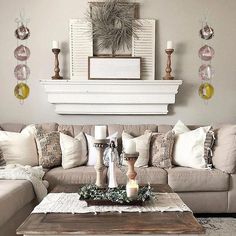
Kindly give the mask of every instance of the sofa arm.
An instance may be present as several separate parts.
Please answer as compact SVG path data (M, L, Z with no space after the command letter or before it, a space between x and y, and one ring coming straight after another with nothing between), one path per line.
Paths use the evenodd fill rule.
M232 174L231 176L230 174L230 189L228 195L228 212L231 213L236 213L236 174Z

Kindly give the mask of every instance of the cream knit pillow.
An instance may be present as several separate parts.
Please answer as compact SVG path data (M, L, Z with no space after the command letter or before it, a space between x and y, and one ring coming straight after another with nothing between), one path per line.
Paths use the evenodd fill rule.
M81 132L74 138L70 136L60 133L60 142L62 154L62 166L64 169L68 169L83 165L87 162L87 148L86 139L83 133L84 132Z
M123 148L124 150L127 140L128 140L132 139L136 144L136 149L138 153L139 151L139 156L136 162L135 163L135 167L148 167L149 159L150 142L152 134L151 132L146 132L145 134L138 137L136 137L136 138L129 134L124 131L123 130L122 137L122 142ZM127 164L124 160L122 164L127 165Z
M6 164L19 164L24 165L37 166L38 164L38 159L36 143L35 144L34 136L31 134L25 129L20 133L10 132L4 131L0 131L0 147L2 155L2 156L6 162Z

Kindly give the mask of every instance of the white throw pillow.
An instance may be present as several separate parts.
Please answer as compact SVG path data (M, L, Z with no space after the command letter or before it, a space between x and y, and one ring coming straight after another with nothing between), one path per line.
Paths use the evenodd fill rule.
M86 139L82 131L74 138L70 136L60 133L60 143L62 154L62 166L64 169L68 169L80 166L86 163L87 159L87 148Z
M199 169L206 168L206 164L207 164L204 158L204 145L206 138L206 136L211 127L212 126L201 127L191 131L180 121L179 120L173 129L176 135L175 138L175 142L173 154L173 164L180 166L189 167Z
M152 132L145 132L145 134L135 138L131 135L123 131L122 136L122 142L123 148L124 150L127 140L128 140L132 139L136 144L136 149L138 153L139 151L139 156L136 162L135 163L135 167L148 167L149 159L150 139L151 141ZM122 164L127 165L126 161L125 160Z
M10 132L4 131L0 131L0 148L2 152L3 157L5 160L7 165L8 164L19 164L24 165L37 166L38 164L38 158L37 149L34 137L30 132L29 133L26 127L21 133Z
M179 134L184 133L190 131L191 131L183 122L179 120L174 127L173 130L176 135Z
M88 159L87 166L94 166L96 164L97 156L97 152L95 147L94 146L94 142L95 138L94 137L87 134L85 134L87 140L88 146ZM115 133L107 137L107 139L110 139L110 141L114 141L116 144L117 146L117 138L118 132Z

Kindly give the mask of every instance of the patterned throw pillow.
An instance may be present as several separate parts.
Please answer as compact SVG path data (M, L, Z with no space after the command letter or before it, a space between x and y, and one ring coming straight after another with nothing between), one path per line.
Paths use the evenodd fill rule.
M36 140L38 148L39 160L39 164L44 168L52 168L61 165L62 155L60 144L60 133L57 131L47 132L43 129L41 125L37 125L35 126L36 130Z
M2 150L0 148L0 166L2 166L6 164L6 161L4 159Z
M174 142L175 135L174 134L172 131L170 131L166 133L152 133L152 136L150 144L150 165L162 168L171 168L172 166L172 154Z

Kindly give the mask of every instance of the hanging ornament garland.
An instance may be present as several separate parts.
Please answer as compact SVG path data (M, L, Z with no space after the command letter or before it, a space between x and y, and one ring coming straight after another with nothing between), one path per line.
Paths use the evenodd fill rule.
M15 31L15 36L17 40L17 46L15 50L14 51L14 55L17 61L17 64L14 70L14 74L16 78L17 82L17 85L15 86L14 93L16 98L20 100L21 103L29 96L30 90L29 86L27 84L27 80L29 79L30 73L30 69L27 64L28 60L30 56L30 50L27 46L27 41L30 36L30 31L28 28L29 19L25 18L25 15L22 13L20 13L20 17L15 20L16 24L17 24L17 28Z
M211 62L215 54L215 50L210 46L208 44L208 40L212 39L214 36L214 28L210 27L206 19L207 18L205 18L202 23L202 27L199 32L200 34L201 39L205 40L205 45L200 48L198 53L199 57L202 61L202 64L199 69L199 75L201 82L201 84L198 91L199 95L202 99L207 100L211 99L214 94L214 88L212 84L211 83L212 78L213 78L215 73L214 69L211 64Z

